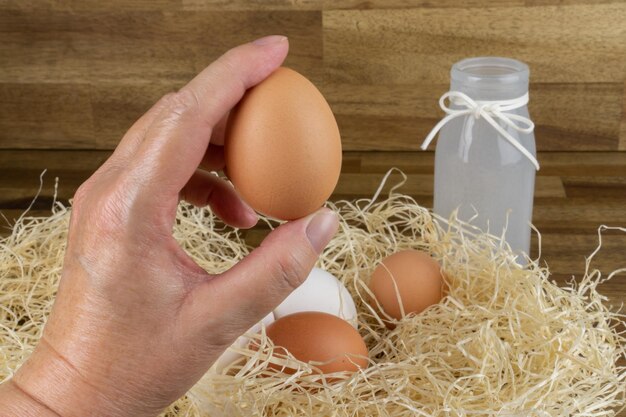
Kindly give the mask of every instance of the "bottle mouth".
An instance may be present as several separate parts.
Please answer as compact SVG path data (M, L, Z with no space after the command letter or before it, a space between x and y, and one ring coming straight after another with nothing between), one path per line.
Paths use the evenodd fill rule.
M524 63L515 59L499 57L475 57L462 60L457 62L452 66L451 73L451 78L462 83L493 84L512 84L527 83L529 76L529 67Z

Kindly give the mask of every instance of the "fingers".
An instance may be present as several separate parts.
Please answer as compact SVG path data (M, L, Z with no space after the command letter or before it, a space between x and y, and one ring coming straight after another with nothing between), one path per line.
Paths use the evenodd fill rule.
M224 321L221 326L230 332L222 343L227 344L235 337L243 333L271 311L306 279L322 251L337 230L338 224L337 216L328 209L322 209L308 217L281 225L269 235L257 249L228 271L202 283L194 289L186 313L196 318L200 325L213 325L217 317Z
M207 149L214 127L241 98L247 89L263 80L281 64L287 54L288 44L285 37L269 37L232 49L210 65L171 98L168 105L149 128L137 154L133 160L135 167L145 177L144 188L145 195L161 199L170 195L175 197L197 169Z
M149 127L153 124L158 115L169 105L169 101L175 93L169 93L160 98L149 110L136 121L126 133L111 156L110 160L118 162L122 164L135 154L143 140Z
M205 171L197 170L192 176L188 182L181 191L180 198L200 207L209 205L216 215L226 223L234 227L241 228L249 228L255 225L258 221L258 217L254 210L244 203L232 186L215 175Z
M229 113L226 113L214 127L211 138L211 143L214 144L224 146L224 139Z

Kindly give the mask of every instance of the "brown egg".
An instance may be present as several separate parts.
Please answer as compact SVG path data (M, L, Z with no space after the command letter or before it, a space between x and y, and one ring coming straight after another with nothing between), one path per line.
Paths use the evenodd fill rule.
M315 86L305 77L290 69L281 67L262 82L248 91L229 116L225 137L225 157L228 176L244 200L253 208L259 212L278 219L289 220L300 218L312 213L322 206L334 190L340 174L342 155L340 135L334 116L327 102Z
M313 365L324 374L343 371L356 371L360 368L366 368L368 364L367 358L368 350L363 339L350 323L336 316L327 313L305 311L285 316L275 321L266 329L267 335L275 345L275 352L285 354L285 350L291 353L294 357L303 362L329 362L322 365ZM295 370L285 367L284 372L291 374ZM273 368L279 368L275 364Z
M443 298L444 282L440 269L440 265L427 253L415 250L404 250L386 257L375 270L370 280L369 287L386 314L398 320L402 318L399 300L397 295L399 294L405 314L420 313L428 307L439 302Z

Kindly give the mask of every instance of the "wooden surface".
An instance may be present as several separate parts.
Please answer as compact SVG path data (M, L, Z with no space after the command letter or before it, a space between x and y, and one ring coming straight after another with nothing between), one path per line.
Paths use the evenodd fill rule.
M560 151L583 150L606 151L626 150L625 92L626 71L626 1L571 0L437 0L266 0L160 0L156 1L0 0L0 149L112 149L128 125L162 94L176 89L228 48L272 32L289 35L291 50L286 63L311 78L326 95L337 116L346 150L414 150L442 114L437 105L437 98L448 89L450 65L467 56L494 55L516 57L531 65L531 113L537 124L538 149Z
M550 268L555 278L561 280L580 275L584 269L585 256L589 255L597 244L597 229L601 224L626 227L626 153L616 152L581 153L577 152L544 152L538 156L543 167L537 176L533 222L542 235L542 259ZM44 168L48 170L44 178L43 191L34 206L34 213L43 214L50 208L54 191L55 177L59 177L58 198L66 203L77 188L109 155L110 151L50 151L0 150L0 211L10 219L16 219L29 204L39 188L39 177ZM414 197L417 202L427 207L432 206L433 172L433 154L428 152L355 152L345 152L341 177L332 199L353 199L372 196L389 167L398 167L409 177L401 191ZM602 250L595 265L605 273L626 266L626 232L605 232ZM607 284L607 294L615 303L626 302L626 274ZM385 191L400 180L399 174L390 178ZM537 254L536 235L533 240L533 257Z
M59 178L58 198L66 203L78 186L105 160L128 127L163 94L178 88L228 48L271 33L287 34L291 50L286 64L309 77L328 99L340 125L345 152L342 176L332 199L370 197L389 168L395 165L409 176L401 191L411 195L422 205L432 205L433 153L415 152L424 137L442 115L436 100L448 89L450 65L468 56L497 55L519 58L531 65L530 112L535 122L541 168L537 180L533 221L542 234L542 258L559 282L584 272L585 258L596 248L598 225L626 226L626 151L626 120L626 2L622 0L203 0L0 0L0 212L9 219L18 218L38 190L40 172L47 167L43 190L31 213L48 214L52 199L55 177ZM603 248L593 265L605 273L626 265L626 233L610 231L603 235ZM615 306L626 301L626 275L622 275L601 287ZM258 241L265 232L253 230L248 237ZM534 236L532 253L537 255L537 240ZM9 231L0 226L0 235Z

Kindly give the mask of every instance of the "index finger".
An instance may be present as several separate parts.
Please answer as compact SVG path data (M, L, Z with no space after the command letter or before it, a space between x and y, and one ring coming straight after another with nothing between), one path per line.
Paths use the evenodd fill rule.
M143 142L131 162L131 170L136 167L142 178L141 185L146 195L163 197L164 193L176 203L179 192L197 169L208 147L213 128L220 120L242 97L247 89L259 83L279 67L287 55L288 47L287 37L282 36L269 36L230 50L210 65L169 99L169 103L150 127Z

